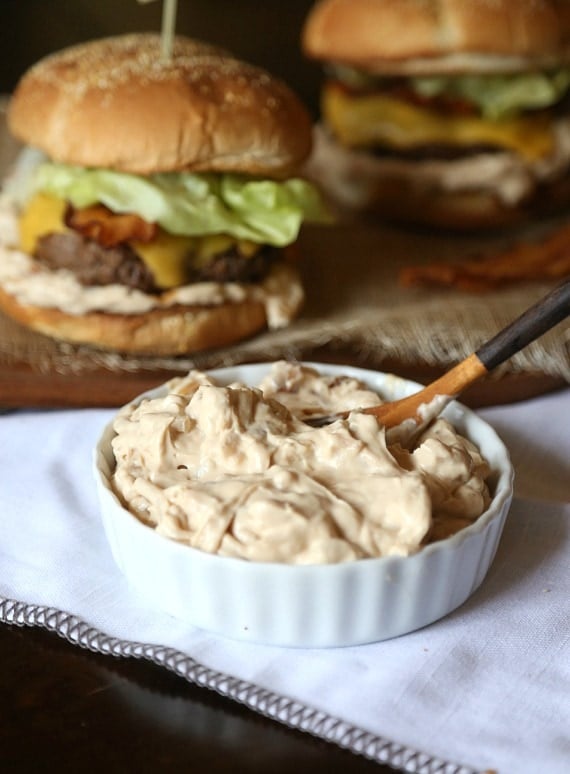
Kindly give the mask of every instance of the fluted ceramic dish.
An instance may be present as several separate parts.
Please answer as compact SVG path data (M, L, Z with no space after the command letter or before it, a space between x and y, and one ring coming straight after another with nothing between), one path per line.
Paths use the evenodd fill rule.
M481 584L494 558L512 497L513 471L508 452L492 428L463 405L453 401L442 414L479 448L491 467L492 502L484 514L473 524L449 538L428 545L412 556L365 559L336 564L304 566L253 562L205 553L159 535L121 505L110 484L115 465L111 443L114 433L111 422L104 431L95 451L95 469L104 527L116 562L132 586L145 596L148 604L188 623L231 638L268 644L299 647L324 647L356 645L400 636L435 622L464 603ZM416 391L420 385L399 377L351 367L309 363L322 373L357 377L387 400L403 397ZM255 364L211 371L218 383L227 384L237 381L256 387L269 369L271 364ZM162 396L168 389L164 385L137 398Z

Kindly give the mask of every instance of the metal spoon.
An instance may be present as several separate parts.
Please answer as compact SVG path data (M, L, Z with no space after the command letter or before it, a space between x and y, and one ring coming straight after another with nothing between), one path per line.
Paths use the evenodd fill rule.
M387 429L401 426L405 434L416 434L436 418L450 401L454 399L465 389L560 322L570 314L570 278L568 278L477 350L436 380L409 397L375 406L353 410L372 415ZM317 428L348 416L352 410L327 416L317 416L305 419L305 423Z

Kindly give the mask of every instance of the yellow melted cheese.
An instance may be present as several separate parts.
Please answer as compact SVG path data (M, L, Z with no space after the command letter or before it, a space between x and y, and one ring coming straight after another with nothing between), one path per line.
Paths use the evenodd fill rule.
M129 243L151 271L157 286L165 289L185 284L189 278L191 268L205 266L214 256L235 246L243 257L249 258L257 252L261 246L248 240L238 240L226 235L211 235L196 237L175 236L159 229L156 238L147 243L135 241ZM21 249L28 254L34 253L38 239L47 233L63 233L70 231L63 221L67 202L59 198L40 193L34 196L20 215L19 224Z
M20 247L25 253L32 254L35 250L37 241L40 236L49 233L65 233L68 229L63 222L66 206L65 201L55 197L37 193L31 200L28 205L22 212L19 219Z
M188 257L192 255L195 240L191 237L172 236L160 230L155 239L148 243L134 241L130 243L133 248L153 274L154 280L157 286L164 289L184 284L188 281L192 262Z
M344 144L354 147L362 146L385 145L403 150L430 144L465 146L486 144L514 150L527 159L534 160L547 156L553 149L554 139L548 117L541 115L518 117L495 121L472 116L442 115L429 110L383 94L352 95L333 83L329 83L323 90L322 112L333 131Z

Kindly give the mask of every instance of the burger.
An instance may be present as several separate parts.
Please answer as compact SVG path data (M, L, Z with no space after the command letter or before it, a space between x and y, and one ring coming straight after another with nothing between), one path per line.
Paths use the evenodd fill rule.
M5 184L0 207L0 309L24 325L55 338L120 351L170 356L228 345L265 329L288 324L302 306L303 290L292 252L303 219L320 219L324 213L316 188L296 174L311 148L311 120L304 106L285 84L262 69L243 62L220 48L184 37L175 38L170 58L162 57L159 35L132 34L83 43L50 55L30 68L19 81L9 105L8 126L24 148Z
M308 173L324 187L334 202L347 211L369 210L399 220L462 229L505 226L563 206L570 201L570 3L557 0L319 0L312 9L303 28L302 43L306 55L322 63L325 69L320 124L317 128L313 154L307 166Z

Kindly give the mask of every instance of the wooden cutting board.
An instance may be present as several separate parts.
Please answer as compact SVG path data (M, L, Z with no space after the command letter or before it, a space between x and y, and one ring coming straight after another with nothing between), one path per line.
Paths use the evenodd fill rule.
M98 365L87 371L58 373L56 369L43 367L40 360L35 365L15 360L0 367L0 409L35 408L68 408L97 407L114 408L125 404L140 394L187 370L158 367L132 371L115 369ZM562 388L567 382L562 378L539 373L505 374L496 379L487 378L469 388L462 397L462 401L473 408L516 402ZM365 355L346 349L325 346L296 352L297 358L315 362L341 363L390 372L426 384L444 372L443 367L408 363L378 359L369 353Z

